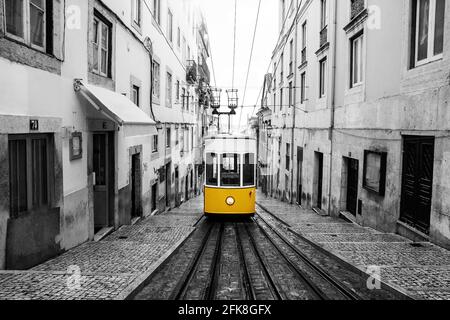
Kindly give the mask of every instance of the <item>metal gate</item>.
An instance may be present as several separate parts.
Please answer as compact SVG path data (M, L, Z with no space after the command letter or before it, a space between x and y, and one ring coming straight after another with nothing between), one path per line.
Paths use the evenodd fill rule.
M427 137L405 136L404 139L403 162L402 185L401 208L401 221L411 225L418 230L427 234L429 233L432 195L434 154L434 137Z

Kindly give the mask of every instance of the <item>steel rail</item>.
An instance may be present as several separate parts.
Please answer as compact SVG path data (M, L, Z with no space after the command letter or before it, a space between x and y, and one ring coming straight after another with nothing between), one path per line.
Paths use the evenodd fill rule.
M253 219L254 223L259 229L265 237L279 253L287 263L289 266L297 275L302 281L304 283L310 288L319 299L324 300L329 300L327 295L315 284L313 280L307 275L284 253L282 248L277 244L274 241L266 231L260 225L254 217Z
M214 227L212 223L206 234L203 238L202 242L199 248L196 253L195 257L189 265L187 270L170 295L168 300L181 300L184 294L195 271L200 260L204 253L212 231Z
M224 230L224 225L225 224L221 223L216 243L214 254L212 261L212 265L210 270L210 276L206 290L204 296L205 300L215 300L215 295L217 286L220 267L221 253L222 245Z
M287 245L307 264L313 269L324 279L328 282L334 287L343 295L347 298L351 300L363 300L360 296L349 288L339 280L333 276L328 273L325 269L318 264L313 262L303 253L297 248L284 236L272 226L259 214L260 221L262 221ZM262 209L270 215L274 217L278 221L282 221L283 225L287 225L286 223L277 217L267 210L259 206ZM292 232L288 227L288 231L303 241L302 237L298 234ZM254 220L256 224L262 229L262 228L255 218Z
M240 258L242 269L243 267L243 284L245 288L248 300L252 300L252 301L256 300L256 295L254 287L251 281L251 278L248 269L242 244L242 242L237 225L238 224L234 223L234 227L236 238L236 242Z
M244 228L248 236L250 244L251 244L253 251L258 259L262 267L262 269L267 280L269 281L272 291L275 295L277 300L288 300L287 298L281 289L277 286L265 264L257 247L256 242L253 236L248 229L248 225L246 223L244 227Z

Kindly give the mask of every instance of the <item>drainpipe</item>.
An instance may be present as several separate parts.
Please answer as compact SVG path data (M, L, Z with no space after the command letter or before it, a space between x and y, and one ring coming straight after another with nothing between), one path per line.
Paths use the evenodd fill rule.
M151 40L148 36L144 41L144 44L147 50L149 55L150 65L150 111L152 119L157 122L153 110L153 82L154 78L153 71L153 48Z
M293 97L292 96L293 106L293 118L291 138L291 183L290 190L291 188L290 199L290 204L293 204L294 184L294 150L295 138L296 116L296 106L297 74L297 63L298 35L298 19L297 15L299 3L298 0L296 2L296 14L294 18L295 28L295 47L294 52L295 56L294 69L294 84L292 90L294 91L290 93Z
M331 200L332 192L332 187L333 163L333 155L334 151L333 136L335 124L335 109L336 77L336 60L337 48L336 44L337 38L337 7L338 9L337 0L333 0L333 13L332 11L333 22L332 27L333 25L333 53L332 66L331 89L330 103L331 107L331 120L329 132L329 137L331 146L330 157L330 173L329 178L328 215L331 215L332 207L332 198Z

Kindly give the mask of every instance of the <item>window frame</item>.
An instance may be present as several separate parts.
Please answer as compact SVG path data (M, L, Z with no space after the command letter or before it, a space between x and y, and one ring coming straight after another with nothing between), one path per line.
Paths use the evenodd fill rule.
M152 150L152 154L155 154L159 152L159 134L156 134L152 136L152 146L151 144Z
M112 48L111 44L112 32L112 24L110 23L102 16L95 10L93 23L97 22L97 33L93 29L94 35L94 39L92 39L92 43L93 47L97 46L97 70L94 66L94 63L92 63L92 72L99 75L107 78L111 78L111 66ZM106 67L106 73L102 71L102 50L106 50L102 46L101 41L103 34L103 26L106 27L107 32L106 55L106 59L105 63ZM97 36L95 40L95 35ZM98 41L98 43L95 42Z
M327 0L321 0L321 4L320 23L320 30L321 30L325 29L328 25L328 14L327 10L328 6L327 4Z
M140 28L142 25L142 0L132 0L132 20L133 24ZM136 19L137 17L137 21Z
M280 58L280 84L282 84L284 80L283 78L284 74L284 52L282 52Z
M382 152L370 150L364 150L364 156L363 181L363 187L364 189L381 197L385 197L386 187L387 162L388 152ZM380 161L379 176L379 183L378 190L370 187L367 183L367 172L368 158L371 154L379 157Z
M417 0L412 2L411 6L417 5L411 10L415 10L415 17L411 17L415 22L410 24L414 27L414 31L411 27L411 31L414 32L414 46L413 44L414 55L413 68L419 67L435 61L439 60L443 58L443 52L435 55L435 48L436 14L436 0L428 0L430 4L429 10L428 21L428 31L427 38L428 36L427 51L427 58L418 61L419 53L419 45L420 13L420 9L421 1L425 0ZM445 33L445 13L444 15L444 35ZM443 42L445 42L445 37L443 37Z
M131 88L132 94L132 100L134 104L138 107L140 107L140 87L136 85L132 85L132 90Z
M23 37L16 35L7 31L7 26L6 5L6 1L4 1L3 12L4 10L4 32L7 37L13 40L17 41L34 49L44 53L48 53L47 50L48 41L47 36L47 13L48 15L47 1L45 0L42 1L43 5L43 9L36 6L37 5L32 4L30 0L22 0L22 19ZM33 6L44 12L43 13L43 45L42 47L38 45L34 44L31 38L31 11L30 6ZM49 23L53 23L52 19Z
M166 148L171 148L171 128L166 128Z
M327 92L326 88L327 72L327 57L324 57L323 59L319 61L319 99L326 97Z
M294 67L293 69L294 57L294 43L292 38L290 41L290 54L289 71L289 75L292 75L293 73Z
M167 11L167 31L168 39L173 45L173 14L170 8L168 8Z
M243 154L242 155L242 187L254 187L256 184L256 154L252 152L247 152ZM252 167L252 182L251 184L245 181L245 177L246 167L251 165ZM253 162L254 163L246 164L246 156L249 155L250 163L252 158Z
M160 97L161 92L160 91L160 80L161 66L159 62L155 60L153 60L153 84L152 93L155 98L159 99Z
M173 81L173 76L171 72L167 71L166 74L166 106L171 108L172 107L173 99L173 93L172 89Z
M176 101L179 102L180 100L181 83L180 80L176 80Z
M12 212L12 200L10 199L9 209L12 218L18 218L28 213L47 209L51 208L53 199L52 186L54 184L53 177L54 172L53 165L53 160L52 156L54 151L52 140L54 136L51 134L38 133L36 134L14 134L8 135L8 153L10 153L9 145L11 141L17 141L24 140L26 144L25 148L26 175L27 209L23 211ZM45 154L46 160L46 173L47 199L45 204L36 207L33 203L35 194L33 190L34 179L33 175L34 161L32 146L33 140L45 140L46 144L46 150ZM9 192L11 193L11 169L10 167L9 176ZM10 163L10 157L7 162Z
M350 88L354 88L359 86L363 84L364 82L365 67L364 62L364 33L365 32L361 31L350 39ZM358 72L359 70L358 80L360 81L355 81L355 67L356 59L355 61L356 56L355 52L357 43L359 43L359 61Z
M280 111L284 110L283 109L283 88L280 88Z
M206 153L205 166L205 185L208 187L219 187L220 176L219 172L220 164L220 156L218 153L208 152ZM211 183L208 179L208 169L212 169L212 176L214 179L214 169L215 167L216 177L216 183ZM216 159L216 163L208 164L208 155L215 155L210 158L215 159Z
M306 100L306 71L302 73L301 72L300 79L301 87L300 91L301 97L301 104L303 104Z
M286 143L286 156L285 154L286 159L285 159L286 161L285 166L286 171L290 171L291 164L290 157L291 159L290 155L291 149L290 151L291 146L290 148L290 143Z
M159 0L153 0L153 17L156 23L159 25L161 24L161 1Z
M294 94L293 83L291 80L289 83L289 108L293 107L294 105Z
M223 153L219 154L219 187L230 188L241 188L242 186L242 155L239 153L233 153L229 152L231 153ZM236 163L232 166L236 166L237 172L237 173L239 177L238 183L230 184L224 184L222 179L223 179L222 175L225 170L223 170L224 164L224 159L226 158L230 158L231 154L233 157L233 159ZM227 170L225 171L231 172L231 170Z

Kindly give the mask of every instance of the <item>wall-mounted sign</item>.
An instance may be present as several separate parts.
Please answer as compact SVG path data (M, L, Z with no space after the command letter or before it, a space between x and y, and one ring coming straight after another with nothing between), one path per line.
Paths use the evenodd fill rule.
M38 131L39 129L39 120L33 119L31 119L30 122L30 131Z
M79 159L83 158L82 157L82 133L80 132L74 132L73 134L72 132L72 136L70 139L70 159L71 161Z
M365 150L364 155L364 162L363 183L363 187L367 190L377 194L381 196L385 196L386 175L387 153L383 152L378 152Z

